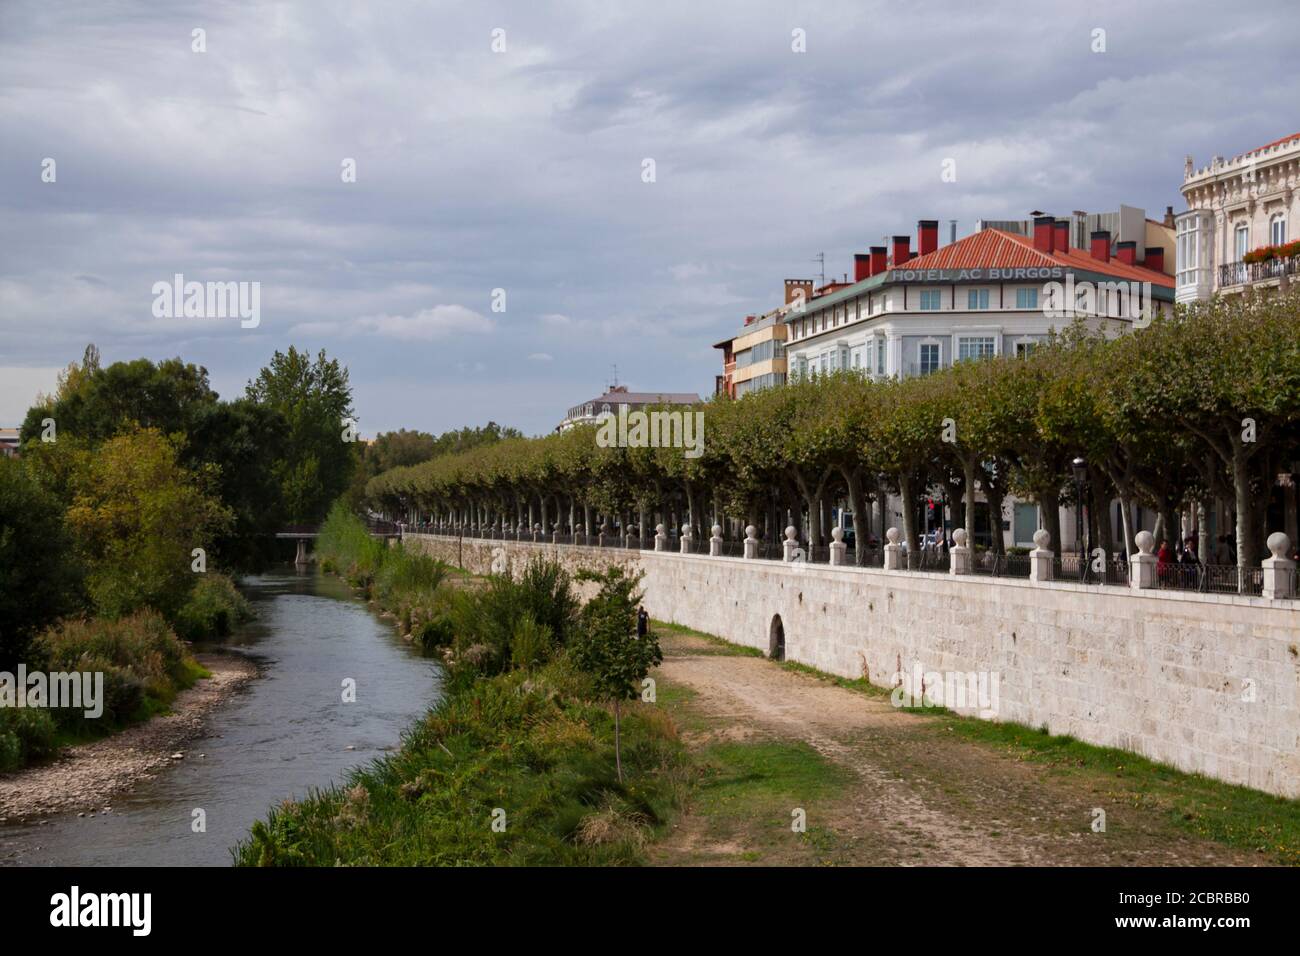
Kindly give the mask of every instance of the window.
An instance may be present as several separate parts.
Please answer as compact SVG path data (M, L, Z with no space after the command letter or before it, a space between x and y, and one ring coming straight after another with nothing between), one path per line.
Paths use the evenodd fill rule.
M938 310L941 308L940 302L941 290L922 290L920 293L920 304L919 308L923 311Z
M1235 259L1239 262L1243 260L1244 256L1249 250L1249 231L1247 226L1243 224L1236 227L1235 234Z
M989 290L985 289L972 289L968 291L968 304L967 306L969 310L985 310L989 308Z
M958 361L990 357L995 354L995 339L991 336L985 337L965 337L958 340ZM1036 290L1027 290L1032 292L1036 294Z
M886 370L886 340L883 338L877 338L877 375L884 375Z
M1278 245L1285 244L1287 241L1286 219L1284 214L1278 214L1273 217L1270 224L1270 245Z
M1024 358L1029 356L1035 348L1036 343L1031 341L1022 341L1015 344L1015 353L1018 358Z
M1016 291L1016 307L1019 309L1036 309L1038 306L1038 290L1035 288L1018 288Z
M920 375L927 375L939 370L939 358L940 348L937 343L920 345Z

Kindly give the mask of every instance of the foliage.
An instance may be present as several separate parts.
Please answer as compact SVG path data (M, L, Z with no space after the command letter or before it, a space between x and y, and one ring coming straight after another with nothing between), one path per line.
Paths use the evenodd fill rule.
M55 753L57 728L49 709L2 707L0 711L0 774L19 769L26 764Z
M53 708L50 712L60 729L78 738L95 737L166 709L178 691L191 685L204 673L160 614L154 611L144 611L114 620L90 618L67 619L42 634L33 644L33 656L43 670L54 672L96 672L104 674L103 715L87 719L81 709Z
M635 699L650 669L662 662L662 653L656 638L649 632L643 637L636 635L637 608L642 595L636 590L644 574L629 575L623 567L614 565L600 572L585 570L579 573L578 580L598 584L600 590L583 608L580 616L577 639L570 646L569 655L575 666L589 678L596 698L613 702L615 718L615 754L618 779L622 780L621 752L619 732L622 702Z
M915 547L919 512L928 496L973 505L975 489L996 504L1013 493L1042 505L1054 547L1059 549L1058 505L1073 498L1070 461L1079 454L1089 463L1093 521L1110 497L1155 510L1168 528L1176 510L1219 498L1235 503L1239 563L1254 566L1263 548L1272 486L1300 455L1300 287L1284 293L1254 293L1184 306L1135 330L1127 324L1065 327L1026 356L1002 355L899 381L843 372L703 404L707 436L702 456L687 460L679 448L604 448L595 444L596 428L579 428L535 439L513 439L383 472L366 483L366 500L389 514L484 527L546 522L580 533L588 518L652 534L653 524L675 514L702 536L708 534L707 512L755 525L773 546L789 521L813 545L827 544L829 530L820 526L822 505L847 500L860 530L868 527L871 501L886 493L902 497L904 538Z
M60 616L76 608L80 583L78 570L73 560L72 541L65 529L62 508L56 496L29 474L20 460L0 458L0 670L11 671L23 657L31 637Z
M276 412L287 421L287 434L283 446L278 448L274 468L285 516L291 522L318 521L348 486L359 456L356 442L343 440L348 421L356 422L347 370L336 360L330 360L322 349L315 358L291 346L287 353L276 352L269 363L247 387L247 398Z
M612 865L640 863L647 840L665 827L685 791L687 758L671 723L650 707L635 707L623 721L625 781L618 781L612 769L613 729L608 711L585 697L583 681L559 660L531 672L515 670L448 688L448 693L405 738L401 750L352 775L346 783L276 807L233 852L236 864L245 866ZM493 830L494 811L504 810L503 829Z
M252 618L252 607L228 576L214 572L199 576L185 603L176 615L175 630L182 639L191 641L228 636L235 626Z
M86 453L72 477L72 503L65 519L87 569L86 588L95 610L111 618L151 606L171 618L179 611L196 579L192 569L192 549L209 547L212 537L228 525L230 514L208 491L208 476L193 474L180 464L175 446L155 428L144 428L118 435L104 442L93 455Z

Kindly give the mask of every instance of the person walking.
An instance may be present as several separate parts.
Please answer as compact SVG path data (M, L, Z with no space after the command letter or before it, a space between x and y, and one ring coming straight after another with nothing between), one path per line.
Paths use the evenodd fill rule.
M647 636L648 630L649 615L643 606L638 608L637 617L636 631L638 639L643 639Z

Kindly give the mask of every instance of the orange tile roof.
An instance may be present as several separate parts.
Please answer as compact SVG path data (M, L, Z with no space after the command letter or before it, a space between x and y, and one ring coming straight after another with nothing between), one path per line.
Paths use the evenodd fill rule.
M1073 249L1048 255L1037 250L1029 238L990 227L924 256L908 260L900 269L969 269L1062 266L1078 272L1087 271L1104 274L1127 280L1146 281L1173 289L1174 278L1139 265L1129 266L1112 257L1108 263L1097 260L1087 250Z
M1272 142L1248 151L1241 155L1246 155L1281 145L1290 141L1300 138L1300 131Z

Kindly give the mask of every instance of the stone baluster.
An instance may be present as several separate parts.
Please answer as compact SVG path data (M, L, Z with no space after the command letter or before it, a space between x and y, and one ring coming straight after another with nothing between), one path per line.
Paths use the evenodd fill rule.
M553 544L557 545L560 544L561 533L561 523L557 520L553 525L552 540Z
M899 544L900 532L896 527L890 527L886 532L886 537L889 543L884 546L883 570L890 571L896 571L901 569L903 557L903 547Z
M968 535L965 529L957 528L952 533L954 544L950 551L950 574L957 575L971 574L972 570L972 549L967 545Z
M744 550L743 555L744 559L754 560L758 558L759 541L756 536L757 528L752 525L748 525L745 530Z
M681 530L680 549L680 553L684 554L688 554L692 553L693 543L692 527L688 524L684 524Z
M830 554L829 563L833 566L841 566L845 564L847 546L842 540L844 532L843 528L837 526L832 529L831 533L834 540L830 545Z
M1296 562L1287 557L1291 546L1291 541L1285 533L1276 532L1269 536L1266 543L1272 556L1262 561L1263 579L1262 597L1269 600L1288 599L1295 596L1295 580Z
M1153 552L1155 540L1150 531L1142 530L1135 535L1135 542L1140 552L1130 557L1130 587L1134 589L1148 589L1157 587L1157 556Z
M785 539L783 543L783 561L788 562L794 562L798 548L797 531L794 526L788 526L785 530Z
M666 529L664 524L660 523L656 525L655 545L654 550L657 552L665 552L667 549L668 537L666 533Z
M1051 540L1050 533L1045 529L1038 529L1033 536L1035 547L1030 553L1030 580L1034 582L1045 582L1053 580L1054 568L1054 554L1049 547Z
M720 525L714 524L711 529L710 546L709 552L710 556L721 556L722 552L723 539L721 534L722 530Z

